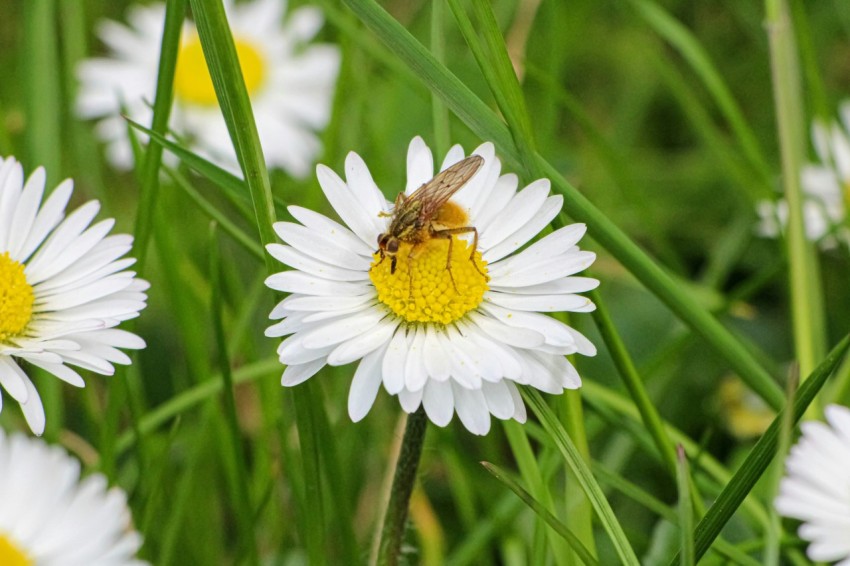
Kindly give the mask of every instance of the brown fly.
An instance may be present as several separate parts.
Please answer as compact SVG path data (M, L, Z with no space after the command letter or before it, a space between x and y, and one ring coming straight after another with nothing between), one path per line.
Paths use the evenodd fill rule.
M478 272L487 278L473 261L478 241L478 230L473 226L467 225L468 217L461 207L449 200L479 171L485 160L479 155L472 155L446 169L407 196L402 192L396 198L393 211L384 215L392 217L388 230L378 236L378 251L382 262L387 255L391 261L391 273L395 273L397 257L401 242L409 243L412 247L408 256L408 262L418 246L434 238L448 240L448 252L446 266L453 284L454 280L451 271L452 236L472 232L474 236L470 259Z

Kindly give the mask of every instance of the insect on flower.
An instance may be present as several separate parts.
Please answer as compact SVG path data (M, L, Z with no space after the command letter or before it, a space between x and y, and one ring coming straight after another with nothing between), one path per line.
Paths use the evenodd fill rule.
M474 235L470 259L478 272L486 279L488 278L475 263L474 258L478 243L478 230L473 226L469 226L467 213L457 204L450 200L478 171L484 163L484 159L478 155L472 155L446 169L406 197L403 191L397 195L392 213L381 213L391 217L388 231L378 235L378 252L382 261L389 255L391 262L391 273L395 273L398 253L402 242L412 245L407 257L409 262L414 256L417 247L432 239L448 239L448 250L446 268L454 286L454 279L451 273L451 263L453 240L452 236L472 232Z

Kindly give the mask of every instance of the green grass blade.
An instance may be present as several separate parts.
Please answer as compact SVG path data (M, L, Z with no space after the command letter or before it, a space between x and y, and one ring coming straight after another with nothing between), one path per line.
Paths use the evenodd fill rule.
M449 0L449 4L464 38L470 48L507 123L519 153L523 168L529 175L536 175L537 165L535 157L534 138L523 95L502 35L490 3L486 0L473 0L472 4L478 26L474 27L462 7L459 0ZM483 44L478 38L477 29L483 36Z
M237 527L240 534L240 551L247 552L249 563L255 566L260 564L254 529L254 523L249 484L250 480L245 462L245 450L242 442L234 392L234 386L230 360L228 354L228 343L225 336L223 314L224 303L221 291L221 266L220 251L214 224L210 236L210 247L209 264L211 284L210 308L212 312L213 334L215 339L218 365L223 379L223 391L224 419L227 425L229 435L230 461L235 471L234 486L235 499L232 503L235 510ZM223 450L221 456L227 459L227 451Z
M618 556L623 564L636 566L639 562L623 531L622 527L616 517L610 505L581 455L552 411L537 391L527 388L522 389L523 396L542 424L565 459L567 464L578 480L595 511L602 526L608 534Z
M534 497L550 512L555 509L552 494L545 480L539 464L529 441L525 428L515 421L506 421L503 425L507 439L523 480L529 487ZM546 539L541 538L541 542L549 541L548 547L553 555L557 564L565 564L568 551L567 547L554 531L544 527Z
M594 290L589 294L589 298L596 304L597 308L592 314L597 327L620 375L640 415L644 425L650 434L669 473L673 476L677 468L677 462L676 451L664 428L663 422L645 388L642 380L623 342L612 321L605 304L598 291Z
M803 376L810 374L824 354L825 334L819 263L815 247L807 238L803 209L805 200L801 185L801 172L805 149L806 129L803 124L802 97L794 33L786 1L766 0L766 27L769 41L775 106L782 161L782 182L788 206L787 244L792 315L796 356Z
M252 198L260 240L263 245L277 241L271 226L275 221L272 193L249 97L241 71L233 39L221 0L190 0L201 44L218 100L234 146L237 157ZM267 255L266 266L270 275L279 269L273 259Z
M681 551L681 566L691 566L695 565L693 533L694 513L693 504L690 494L690 480L688 463L684 448L680 444L677 448L677 461L676 474L678 493L678 511Z
M705 338L730 364L746 383L774 408L780 408L784 400L782 390L740 342L706 311L640 248L574 187L565 180L556 169L538 156L538 164L544 175L551 179L555 190L565 196L564 209L576 220L587 223L590 234L686 323ZM463 83L436 60L409 32L372 0L344 0L363 22L385 42L389 49L401 57L423 82L443 99L449 108L481 138L493 141L508 162L516 166L520 165L519 153L507 128Z
M777 452L785 411L783 410L774 420L768 429L750 452L745 460L694 530L695 557L698 561L704 554L766 469ZM804 413L844 355L850 345L850 334L838 344L808 378L803 382L794 399L792 410L792 420L795 424ZM670 564L679 563L677 557Z
M150 434L176 417L191 410L221 392L223 385L223 377L218 374L173 396L163 403L147 412L139 421L139 429L142 436ZM233 373L233 383L238 384L255 381L279 373L280 365L276 357L271 357L241 367ZM131 431L121 435L115 443L117 456L121 455L131 448L138 439Z
M580 539L574 534L543 505L527 492L519 483L503 470L494 464L487 462L481 462L482 466L496 478L510 489L557 533L564 538L583 563L589 566L599 564L587 548L585 548Z
M167 132L173 97L173 83L180 43L180 36L186 13L187 0L171 0L166 3L165 18L159 61L156 92L154 100L151 130L159 134ZM149 144L142 164L140 173L141 189L140 201L136 221L134 243L138 269L143 273L151 233L153 226L159 188L159 171L163 149L159 144Z
M61 115L61 73L59 65L57 19L57 2L53 0L33 0L23 4L24 25L23 38L26 46L22 51L26 57L23 64L26 94L27 128L26 134L28 161L28 167L33 169L38 166L44 166L47 174L46 186L51 189L61 177L62 140Z

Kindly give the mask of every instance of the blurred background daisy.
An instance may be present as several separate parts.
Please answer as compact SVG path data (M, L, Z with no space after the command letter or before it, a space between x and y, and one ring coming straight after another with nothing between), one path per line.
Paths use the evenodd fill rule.
M225 6L267 164L271 168L281 168L297 178L306 176L323 148L317 133L328 124L340 59L339 49L329 44L308 44L323 25L323 16L316 7L300 7L284 18L287 2L280 0L256 0L237 4L226 2ZM81 61L77 73L80 84L76 107L79 117L97 120L97 134L107 145L107 158L117 168L128 169L133 165L132 147L128 137L128 125L121 113L142 124L150 126L165 12L164 4L130 6L127 12L127 25L109 20L101 21L97 34L107 49L106 56ZM172 132L188 143L191 150L232 171L239 171L235 153L219 107L195 27L188 19L183 27L174 84L174 103L170 124Z
M84 387L84 380L73 366L105 375L114 374L114 364L130 364L130 358L119 349L141 349L146 343L134 334L115 328L123 321L135 318L146 305L148 284L127 270L136 260L122 257L131 250L132 237L123 234L108 236L115 220L109 219L91 225L100 208L98 201L89 201L65 218L65 208L72 195L73 181L63 181L42 204L45 191L45 170L39 167L25 182L22 165L11 157L0 161L0 387L20 404L28 425L38 435L44 431L45 415L41 399L25 369L39 368L76 387Z
M133 528L131 515L124 492L117 488L109 488L106 477L98 473L80 480L80 463L61 448L19 433L7 434L0 428L0 549L0 564L5 566L141 566L147 563L135 558L143 539Z
M819 162L805 165L800 173L804 200L802 211L806 235L809 240L817 242L824 248L831 248L840 243L850 246L850 230L846 222L846 211L850 194L850 140L847 135L850 124L850 102L845 102L842 108L842 124L835 122L828 124L818 121L814 122L811 129L811 137ZM760 218L758 232L763 236L776 237L784 230L788 220L788 202L783 198L775 202L764 200L757 203L757 212Z

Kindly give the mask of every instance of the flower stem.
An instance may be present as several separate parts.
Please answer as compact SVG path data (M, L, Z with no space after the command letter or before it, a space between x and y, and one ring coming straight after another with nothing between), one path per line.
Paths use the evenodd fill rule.
M398 564L401 547L403 541L410 497L412 493L425 437L427 419L424 409L420 407L417 411L409 415L397 463L391 491L382 529L377 564L381 566L394 566Z

